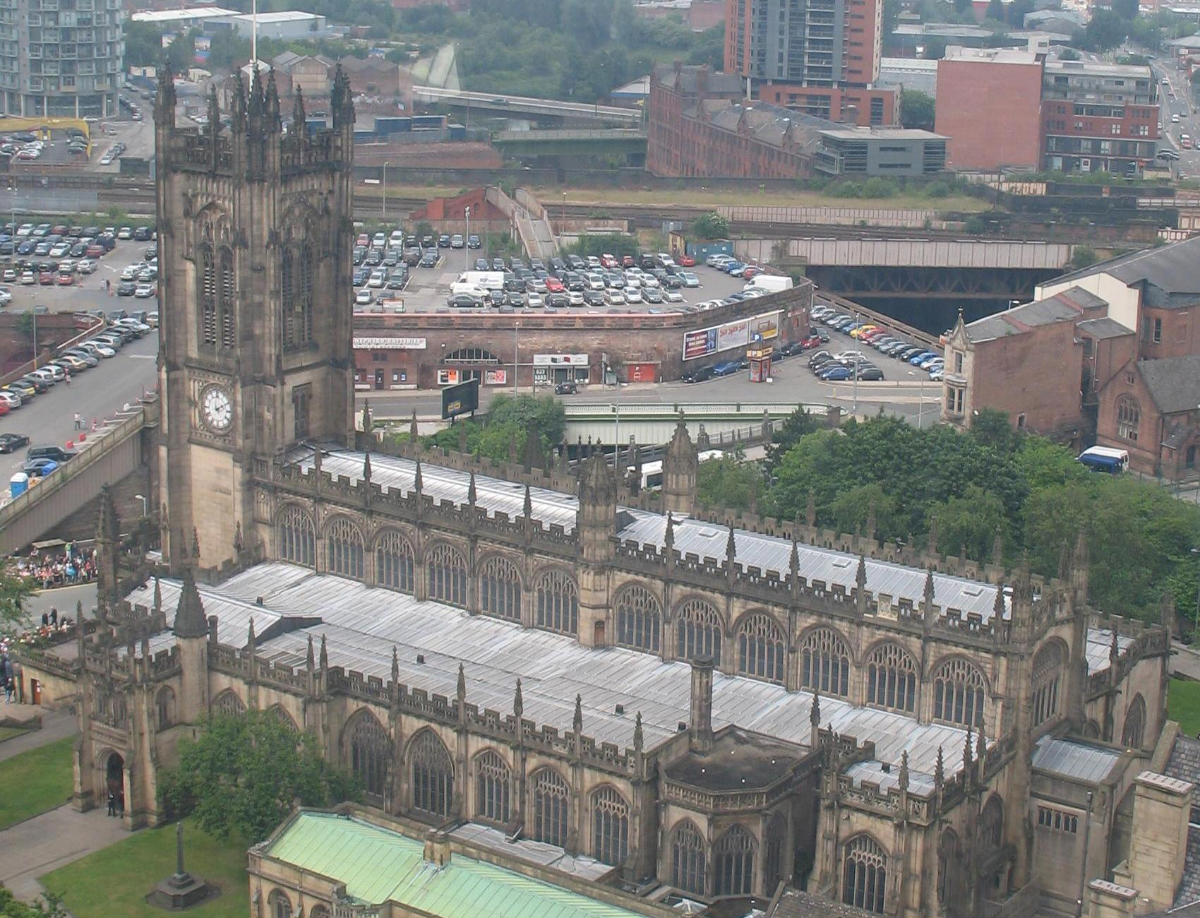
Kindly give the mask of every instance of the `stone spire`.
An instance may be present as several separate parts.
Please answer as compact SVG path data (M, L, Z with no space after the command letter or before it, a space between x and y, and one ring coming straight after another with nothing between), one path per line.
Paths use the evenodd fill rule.
M572 724L574 734L577 738L581 735L583 722L582 715L581 694L577 693Z
M340 64L336 68L331 93L331 105L333 117L334 130L345 129L353 130L355 116L352 93L348 79Z
M815 749L819 746L820 717L821 719L820 709L819 690L814 690L812 702L810 710L810 748Z
M1004 583L999 583L996 587L993 606L993 614L997 622L1002 621L1005 612Z
M726 547L726 555L725 562L729 571L733 570L736 557L736 550L735 529L731 526L729 530Z
M417 496L421 496L423 488L422 472L420 460L418 459L415 464L414 481L414 491Z
M856 588L861 592L865 591L867 578L865 560L865 556L860 554L856 571L856 579L855 577Z
M676 426L673 436L666 449L663 462L663 504L665 509L689 515L693 510L696 494L696 479L698 464L698 455L681 414Z
M979 725L976 741L975 757L981 766L985 763L985 759L987 750L987 743L985 733L985 724L981 721Z
M182 576L182 584L173 629L176 638L204 638L208 636L208 624L201 599L196 586L191 568L185 566Z
M307 119L301 86L297 85L295 89L294 101L292 119L292 128L294 133L302 140L307 138L306 123ZM363 410L367 410L366 405Z
M155 122L157 126L168 129L173 129L175 125L176 94L173 75L164 55L163 59L158 66L158 75L157 92L154 109Z
M642 716L639 710L635 716L635 721L633 739L634 751L640 753L644 747L644 736L643 731Z
M252 615L249 620L247 639L247 651L249 656L253 658L256 652L257 639Z
M528 520L532 520L532 504L531 487L527 482L524 489L523 508L523 516Z
M280 106L274 68L273 65L268 72L266 86L264 92L264 104L265 128L274 133L279 133L283 127L280 112Z
M519 721L523 715L523 705L522 686L521 679L518 678L516 685L513 704L513 714Z
M364 452L364 457L362 471L362 478L364 482L368 484L371 482L372 472L369 450Z
M206 128L214 158L216 155L216 145L222 129L221 115L215 82L210 89L207 102L207 123Z
M460 706L465 703L466 697L466 687L465 670L464 665L460 662L457 676L456 691L456 697Z
M152 609L156 615L162 612L162 604L161 581L157 573L154 579L154 587L152 605Z
M477 498L476 479L473 469L470 473L467 496L468 504L472 509L476 506Z
M1114 675L1116 674L1117 665L1119 658L1119 650L1118 631L1115 625L1112 629L1109 653L1110 666Z
M310 674L315 668L315 659L313 639L311 633L307 635L306 664L306 669Z
M945 776L944 765L944 758L942 746L939 745L935 762L934 777L934 790L940 806L940 799L943 793Z
M664 548L669 558L674 546L674 521L672 512L668 509L664 537Z
M391 680L394 686L399 683L399 674L398 651L394 644L391 665Z
M899 789L903 792L907 792L909 785L909 758L907 750L902 752L898 781Z
M199 563L200 556L200 548L198 538L198 530L193 526L191 551L194 562Z
M799 568L798 541L792 538L789 559L789 578L793 586L798 586L799 580Z
M328 671L328 660L326 636L323 632L321 639L319 654L319 667L322 672Z
M962 757L963 768L965 773L969 774L971 770L973 762L973 753L972 742L973 738L971 725L968 725L968 729L965 736Z

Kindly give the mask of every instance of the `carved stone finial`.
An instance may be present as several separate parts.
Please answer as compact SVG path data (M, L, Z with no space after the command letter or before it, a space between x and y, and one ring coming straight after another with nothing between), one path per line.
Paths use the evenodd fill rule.
M393 645L393 652L391 664L391 680L394 685L399 682L399 674L398 651L395 645Z
M198 533L195 527L193 529L191 546L192 558L198 563L200 556L200 549L198 539Z
M980 764L984 763L987 750L987 744L985 732L985 727L982 721L979 725L976 741L976 759Z
M362 472L362 478L364 482L368 484L371 482L372 470L369 451L365 451L364 456Z
M328 668L328 660L326 636L323 632L321 638L319 656L319 667L322 671L326 671Z
M943 748L939 744L935 763L934 778L935 792L940 795L944 786L944 780L945 776L944 769L944 761Z
M934 601L935 594L933 574L933 568L928 568L924 586L922 602L926 612L932 609Z
M997 622L1002 621L1004 616L1005 608L1004 587L1002 583L997 585L993 605L993 614Z
M906 792L909 787L909 757L906 749L902 754L898 779L898 784L899 788L902 792Z
M810 710L810 726L814 729L818 729L820 721L820 708L819 691L814 691L812 703Z
M522 684L521 679L518 677L515 690L513 706L513 711L514 715L518 720L522 718L523 714L523 707Z
M466 687L465 670L464 666L460 661L457 678L456 691L456 697L460 704L466 701Z
M476 479L473 469L470 473L467 497L469 506L472 508L476 507L477 499Z
M311 673L315 667L315 659L313 639L311 633L307 635L306 667L307 671Z
M634 748L636 752L641 752L644 746L644 739L641 711L637 711L635 718L635 722L633 740Z
M577 738L582 733L582 715L581 694L577 693L573 718L573 730Z
M419 459L415 462L414 483L414 490L417 496L421 496L423 487L421 464Z
M527 520L531 520L533 516L531 489L530 485L526 483L525 487L523 505L523 515Z
M973 737L971 724L968 728L964 741L964 745L962 757L964 770L969 771L972 766L973 758Z
M673 550L674 542L674 522L672 512L668 510L666 522L666 526L664 536L664 545L665 549L668 554Z
M728 535L726 549L726 563L728 567L732 569L736 556L736 551L735 530L731 525Z
M867 578L865 560L865 556L860 554L857 568L855 581L857 590L861 593L865 591Z

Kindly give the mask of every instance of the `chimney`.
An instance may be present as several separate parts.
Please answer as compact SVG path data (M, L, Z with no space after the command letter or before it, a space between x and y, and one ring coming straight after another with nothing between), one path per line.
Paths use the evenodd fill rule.
M431 831L426 836L423 852L423 858L426 863L438 868L446 866L451 859L450 839L448 833L439 831Z
M690 745L693 750L700 752L710 751L712 744L712 701L714 664L712 656L703 656L692 660L691 682Z

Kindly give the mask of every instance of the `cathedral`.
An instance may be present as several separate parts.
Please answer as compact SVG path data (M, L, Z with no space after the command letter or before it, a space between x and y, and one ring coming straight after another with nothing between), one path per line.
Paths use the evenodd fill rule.
M386 456L354 421L349 303L353 107L344 75L332 86L332 129L306 131L302 98L285 129L272 77L235 90L226 121L213 97L206 127L177 128L171 80L161 82L156 108L161 301L159 448L154 463L163 551L159 574L122 586L118 527L109 502L101 502L99 623L73 645L26 654L24 673L39 679L49 700L75 698L82 732L75 756L76 806L89 809L118 791L129 827L158 823L157 775L208 713L265 710L316 736L326 756L357 774L370 811L484 847L497 863L545 855L545 869L651 913L687 901L714 914L1030 915L1126 915L1171 907L1186 891L1195 744L1165 718L1168 629L1090 608L1084 540L1065 547L1058 577L933 554L816 527L813 517L792 521L706 515L695 508L697 451L682 421L667 449L661 495L630 494L601 455L544 468L489 464L417 447ZM289 914L360 914L301 882L265 896Z

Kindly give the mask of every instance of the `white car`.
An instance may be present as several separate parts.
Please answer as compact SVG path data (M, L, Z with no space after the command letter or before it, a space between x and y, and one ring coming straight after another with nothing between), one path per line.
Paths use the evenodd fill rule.
M638 304L644 302L640 288L633 286L628 286L624 292L624 296L627 303L632 304Z
M134 296L137 298L150 298L154 296L156 291L154 286L150 284L138 284L135 290Z
M539 309L545 307L545 301L543 296L537 292L532 291L527 294L527 306L531 309Z
M55 258L61 258L69 253L71 246L67 243L58 243L51 248L49 252L49 256Z
M568 291L568 301L570 306L581 306L585 305L583 293L579 291Z
M37 279L33 272L27 269L21 275L19 279L20 284L25 285L31 285L36 284Z
M17 271L13 268L9 267L4 269L3 274L3 280L8 283L16 282L18 278Z
M373 298L369 288L364 288L356 292L355 299L355 305L371 305Z
M17 230L16 235L19 237L27 237L32 235L34 229L34 225L30 223L26 223L21 225Z
M587 274L587 280L590 290L603 291L605 288L605 283L602 275L595 273Z
M75 265L75 269L76 273L89 275L95 272L96 268L96 262L90 259L85 258L78 261Z
M12 300L13 296L10 290L6 288L0 288L0 306L8 305Z
M136 263L127 266L122 270L119 276L119 280L136 280L139 272L144 266L140 263Z
M664 292L664 300L668 303L681 303L685 302L683 295L678 289L669 289Z
M21 397L15 392L7 390L0 390L0 401L7 405L10 410L21 407L22 403Z
M116 353L115 349L101 343L94 341L84 341L79 346L80 349L93 353L102 358L110 358L115 357Z
M119 240L132 240L132 228L128 226L122 226L119 230L116 237Z
M372 270L366 285L371 288L382 288L386 282L386 272L380 269Z

